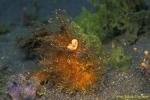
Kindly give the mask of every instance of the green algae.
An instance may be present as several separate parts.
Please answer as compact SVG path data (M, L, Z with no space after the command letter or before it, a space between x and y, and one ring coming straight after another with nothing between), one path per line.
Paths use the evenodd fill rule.
M88 34L95 34L99 37L102 42L106 42L113 39L113 38L118 36L121 35L131 35L135 37L134 40L138 38L139 35L143 34L148 32L148 28L145 28L149 26L148 21L149 23L148 19L150 19L149 13L149 9L146 4L143 0L133 0L132 2L129 0L90 0L93 8L91 13L88 9L84 8L80 16L78 16L76 22L82 27L84 32ZM129 42L133 42L131 41L129 40Z
M123 48L119 47L115 48L112 50L112 52L110 58L109 64L112 70L116 71L125 72L129 72L127 71L131 68L132 62L131 56L126 54Z

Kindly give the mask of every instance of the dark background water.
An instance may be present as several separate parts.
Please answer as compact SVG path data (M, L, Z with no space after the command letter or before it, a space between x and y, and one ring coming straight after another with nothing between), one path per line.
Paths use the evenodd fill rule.
M88 7L86 8L90 8L90 3L86 0L0 0L0 20L3 22L12 23L10 22L15 23L21 20L21 17L23 13L23 9L26 8L29 10L31 10L33 6L33 2L35 1L39 9L38 14L40 17L45 18L46 18L51 15L51 13L55 11L55 9L65 9L69 15L73 17L79 15L83 6Z

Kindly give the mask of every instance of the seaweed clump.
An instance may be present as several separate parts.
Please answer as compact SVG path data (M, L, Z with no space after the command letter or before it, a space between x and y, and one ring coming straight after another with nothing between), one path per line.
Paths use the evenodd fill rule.
M127 71L131 68L132 62L131 56L125 53L124 49L121 47L117 47L113 49L111 55L110 56L109 65L112 70L122 72L129 72Z
M149 34L149 20L150 18L149 9L145 1L143 0L100 0L89 0L91 4L92 8L92 12L91 12L85 8L83 10L81 14L81 16L77 17L77 23L82 27L84 32L88 34L96 34L103 43L106 43L112 40L116 37L121 36L125 36L124 38L128 44L134 44L138 39L141 35L145 34Z
M31 56L32 55L38 58L39 63L41 67L39 70L36 71L30 76L40 80L41 83L46 80L56 88L66 92L73 93L77 91L80 92L87 91L94 87L98 81L102 80L103 66L104 66L99 57L93 50L91 45L90 45L85 41L83 37L73 31L70 26L72 24L68 21L64 20L61 15L61 17L57 17L57 20L55 21L58 26L57 30L53 31L49 28L46 27L48 26L44 26L44 28L41 28L34 32L33 36L29 39L26 39L23 43L22 41L21 48L28 52L26 53Z

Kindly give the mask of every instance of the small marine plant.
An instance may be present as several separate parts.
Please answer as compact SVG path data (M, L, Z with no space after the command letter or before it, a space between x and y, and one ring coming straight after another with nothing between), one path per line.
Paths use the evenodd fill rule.
M115 70L115 71L128 72L129 68L130 69L132 62L131 56L126 54L123 48L122 47L118 47L113 49L111 54L110 57L109 66L111 66L111 69Z

